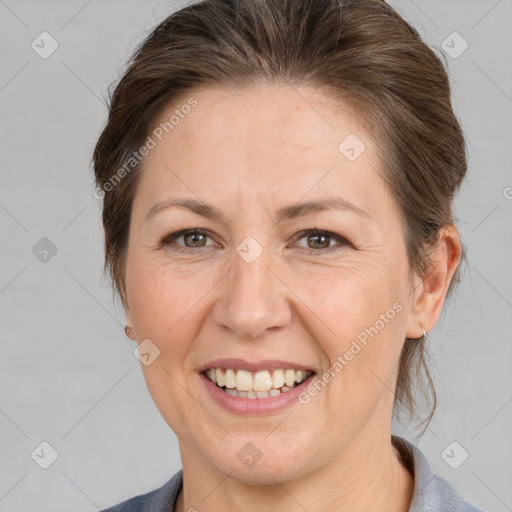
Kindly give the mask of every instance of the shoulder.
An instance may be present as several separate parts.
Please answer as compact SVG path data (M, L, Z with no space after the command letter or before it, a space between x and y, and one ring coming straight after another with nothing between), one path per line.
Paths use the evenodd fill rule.
M399 450L404 460L410 464L410 468L414 473L414 487L413 496L409 512L485 512L466 502L445 479L437 475L432 474L430 466L425 456L419 448L405 439L397 436L392 436L393 445Z
M101 511L102 512L173 512L175 507L177 498L182 488L182 469L172 477L172 478L159 488L144 494L133 497L109 508Z

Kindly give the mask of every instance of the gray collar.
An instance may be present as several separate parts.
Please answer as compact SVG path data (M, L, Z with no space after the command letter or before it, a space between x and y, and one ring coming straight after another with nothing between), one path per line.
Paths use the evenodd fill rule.
M482 512L481 510L471 505L463 500L448 482L436 474L434 475L428 462L425 456L419 448L407 440L401 437L392 435L392 443L399 451L401 455L403 464L409 469L414 476L414 490L409 512Z

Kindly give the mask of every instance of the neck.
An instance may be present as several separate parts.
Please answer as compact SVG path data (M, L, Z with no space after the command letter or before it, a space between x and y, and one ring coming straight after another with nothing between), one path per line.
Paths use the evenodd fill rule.
M391 433L370 439L365 436L358 436L342 453L332 459L331 463L294 480L288 480L282 484L276 480L274 484L262 485L250 485L218 472L206 465L182 447L183 473L184 486L177 503L176 512L183 512L196 509L202 512L211 512L222 510L227 512L243 510L249 512L264 510L271 512L291 512L309 510L314 510L318 512L360 510L378 510L382 512L408 512L412 497L415 477L400 463L398 450L391 444Z

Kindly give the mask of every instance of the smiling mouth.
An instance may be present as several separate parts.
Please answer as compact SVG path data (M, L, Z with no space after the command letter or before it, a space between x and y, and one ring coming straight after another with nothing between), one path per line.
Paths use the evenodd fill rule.
M313 371L286 369L265 370L261 371L253 372L242 370L218 368L212 368L204 371L203 375L221 389L233 397L253 399L262 399L274 397L287 392L303 383L307 379L315 373Z

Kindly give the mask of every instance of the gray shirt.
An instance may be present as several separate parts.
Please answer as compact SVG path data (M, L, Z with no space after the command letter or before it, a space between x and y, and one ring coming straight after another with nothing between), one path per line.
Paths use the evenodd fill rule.
M405 439L397 436L392 436L393 445L399 450L404 464L414 475L414 487L413 496L409 512L483 512L462 499L446 480L433 474L426 458L419 448ZM175 512L177 498L182 488L183 480L183 473L182 469L161 487L148 493L134 497L108 509L101 512Z

